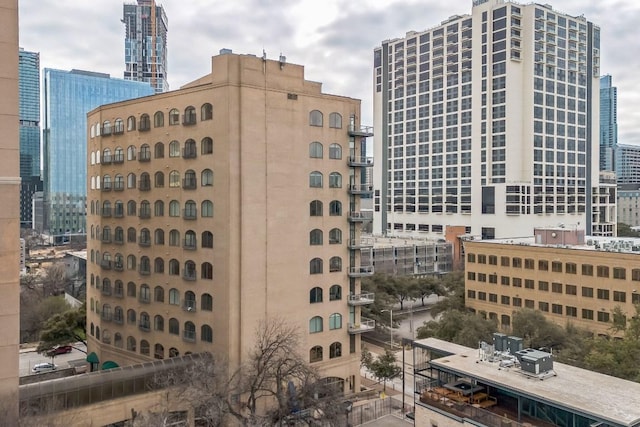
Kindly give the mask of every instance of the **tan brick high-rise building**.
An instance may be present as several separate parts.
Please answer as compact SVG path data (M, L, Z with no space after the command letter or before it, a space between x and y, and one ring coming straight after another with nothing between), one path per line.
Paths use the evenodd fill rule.
M280 317L299 327L303 339L301 353L331 381L342 385L347 392L359 389L360 333L373 329L373 322L360 317L360 305L372 302L360 294L360 277L373 274L373 267L360 264L360 223L370 217L359 211L359 195L372 193L370 187L360 185L363 169L373 164L366 156L366 137L372 133L360 127L360 100L321 93L321 84L304 80L304 67L251 56L228 53L212 58L212 73L176 91L100 107L88 114L88 232L88 346L103 362L109 360L124 364L200 351L214 351L227 357L237 367L252 346L258 325Z
M17 412L19 319L19 256L20 252L19 231L19 195L20 187L19 156L18 49L18 4L16 0L0 0L0 55L3 59L0 65L0 139L0 207L0 281L0 321L2 325L0 332L0 423L7 422L9 426Z

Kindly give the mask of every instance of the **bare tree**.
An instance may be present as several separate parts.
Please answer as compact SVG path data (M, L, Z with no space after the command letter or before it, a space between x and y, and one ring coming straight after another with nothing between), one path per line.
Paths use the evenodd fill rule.
M44 269L44 276L42 280L43 292L44 296L58 295L64 292L66 285L69 280L64 264L60 262L57 262L49 266Z

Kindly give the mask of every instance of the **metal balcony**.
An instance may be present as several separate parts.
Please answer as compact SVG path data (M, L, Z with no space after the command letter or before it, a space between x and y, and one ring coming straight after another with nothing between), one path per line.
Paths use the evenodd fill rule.
M112 158L112 162L115 164L120 164L124 162L124 154L118 153L120 154L114 154Z
M190 177L192 178L184 178L182 184L182 188L185 189L196 189L197 187L197 179L194 177Z
M149 191L151 190L151 186L150 181L146 181L140 181L138 187L139 190L142 191Z
M139 274L145 276L147 276L151 274L151 273L150 269L144 268L145 269L141 268L139 270Z
M151 218L151 214L150 211L146 211L140 211L138 216L139 216L140 219L149 219Z
M104 192L107 192L112 190L111 184L103 184L103 187L100 189Z
M117 182L115 183L114 184L114 191L123 191L124 189L124 183L122 182Z
M183 340L187 342L195 342L195 331L183 331Z
M193 281L197 280L196 273L195 271L184 271L183 274L183 279L189 281Z
M138 162L150 162L151 158L151 152L149 151L141 151L139 154Z
M353 239L349 240L348 244L348 248L354 250L360 249L371 248L375 245L373 245L373 239L362 238L360 239Z
M124 322L124 317L123 319L122 315L116 315L118 316L114 316L113 321L118 324L123 324Z
M195 147L191 147L189 148L184 148L183 151L183 158L186 159L193 159L197 157L197 151Z
M197 242L195 238L187 238L189 239L184 239L183 244L183 248L189 250L196 250L197 248Z
M122 208L116 208L114 212L114 217L119 218L125 217L124 216L124 209Z
M355 278L366 277L372 276L374 273L374 269L373 264L369 266L351 267L348 273L349 277Z
M122 262L115 262L114 265L114 270L117 271L124 271L124 263Z
M102 260L100 264L102 268L102 269L109 270L110 270L112 265L110 260Z
M183 310L187 312L196 312L197 310L197 306L196 301L192 300L188 300L184 302L183 306Z
M110 155L104 155L101 161L101 162L103 165L107 165L112 163L112 156Z
M373 127L371 126L364 126L360 125L360 126L350 124L349 127L349 131L348 129L349 136L353 136L370 137L374 135L373 132Z
M351 156L349 157L348 158L348 166L353 167L373 167L374 163L374 161L373 157L359 156Z
M373 195L373 186L369 185L357 184L353 184L349 185L349 193L352 195Z
M373 331L375 328L375 320L366 318L362 316L359 323L348 323L348 332L351 334L358 334Z
M140 323L139 325L139 329L142 331L149 332L150 330L150 324L148 323Z
M375 297L375 293L364 293L360 294L352 294L348 295L348 304L351 306L359 306L368 305L374 303Z
M373 220L373 212L369 211L350 211L348 214L348 220L351 222L365 222Z

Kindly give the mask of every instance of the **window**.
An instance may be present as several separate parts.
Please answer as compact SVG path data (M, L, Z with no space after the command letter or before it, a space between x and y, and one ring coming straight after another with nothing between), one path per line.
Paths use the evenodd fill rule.
M186 291L185 294L184 300L184 304L183 308L188 312L194 311L197 307L197 304L195 294L191 291Z
M178 320L174 318L170 318L169 321L169 332L170 334L179 335L179 324Z
M310 349L309 357L310 359L310 363L312 363L322 361L323 357L323 348L320 346L315 346Z
M154 301L157 302L161 302L163 303L165 298L164 295L164 288L160 286L156 286L154 289Z
M613 269L613 278L616 279L620 279L625 280L626 278L626 270L625 268L615 267Z
M501 298L501 304L506 305L510 305L510 297L508 296L502 295Z
M205 155L208 154L212 154L213 152L213 142L211 138L207 137L206 137L202 139L201 144L201 154Z
M170 142L169 147L169 157L180 157L180 143L175 140Z
M213 109L211 104L210 103L206 103L201 106L201 121L212 120Z
M601 277L608 278L609 276L609 267L607 266L597 266L597 277Z
M339 257L335 256L330 258L330 272L338 272L342 271L342 259Z
M323 186L323 177L322 173L318 171L315 171L310 173L309 178L309 186L312 188L322 188Z
M568 295L577 295L577 286L567 284L565 287L565 293Z
M594 317L593 310L587 309L582 309L582 318L585 319L589 320L593 320Z
M552 264L552 271L555 272L562 272L563 263L558 261L553 261Z
M178 125L180 122L180 114L178 109L174 108L170 110L169 115L169 125Z
M203 242L201 244L203 248L213 248L213 235L210 231L206 231L202 233L201 241Z
M180 215L180 203L176 200L172 200L169 204L169 216L172 217L179 217Z
M318 258L315 258L310 261L310 274L322 274L323 272L323 263L322 259Z
M582 275L590 276L593 276L593 265L583 264L581 265Z
M127 312L127 322L133 324L137 323L136 322L136 311L132 309L129 309Z
M206 293L201 295L201 310L206 311L212 311L213 309L213 302L212 297L210 294Z
M323 147L321 143L319 142L311 142L309 146L309 157L312 158L323 158Z
M149 331L150 329L150 318L148 314L149 313L143 312L140 314L139 327L140 329L144 331Z
M562 315L563 313L563 306L559 304L552 304L552 308L551 312L554 314L557 314Z
M154 273L163 274L164 272L164 259L160 257L156 257L154 261Z
M525 269L534 269L535 263L536 262L532 259L525 259Z
M467 256L467 261L470 263L475 263L476 261L476 257L474 253L468 253Z
M154 115L154 127L163 127L164 125L164 113L161 111L157 111Z
M127 204L127 215L131 216L135 216L136 214L137 209L136 206L136 202L132 200L129 200Z
M341 350L342 347L340 342L335 342L330 345L330 359L338 357L341 357L342 349Z
M330 288L330 301L334 301L343 299L342 298L342 289L340 285L332 285Z
M501 259L501 266L505 267L509 267L510 265L510 258L506 256L502 256Z
M335 128L339 129L342 128L342 117L339 113L333 112L329 114L329 127L331 128Z
M151 150L149 145L148 144L144 144L140 147L140 151L139 156L140 161L149 161L151 158Z
M311 126L315 126L322 127L323 125L323 115L319 110L314 110L310 112L309 119L309 123Z
M184 125L190 125L195 124L197 120L196 115L196 111L194 107L193 106L189 106L185 108L183 122Z
M183 152L183 158L189 159L198 157L197 156L197 149L195 141L192 139L186 139L185 144Z
M205 262L201 264L201 278L204 279L212 280L213 273L213 269L212 264L208 262Z
M129 173L127 176L127 188L131 189L135 189L136 187L136 175L133 173Z
M141 131L146 131L150 129L150 118L148 114L143 114L140 116L139 129Z
M329 187L332 188L341 188L342 186L342 177L340 173L336 172L332 172L329 176Z
M584 297L593 298L594 295L593 288L589 287L582 287L582 296Z
M338 144L336 143L332 143L329 148L329 158L332 159L342 159L342 147Z
M159 331L164 331L164 319L162 316L158 315L157 314L154 318L154 330Z
M169 246L180 246L180 232L174 229L169 232Z
M572 317L577 317L577 307L567 306L565 308L565 312L567 316Z
M132 131L136 130L136 119L134 116L130 116L127 120L127 131Z
M159 217L165 216L164 215L164 203L162 200L158 200L154 202L154 216Z
M543 312L549 312L549 303L547 302L539 302L538 305L539 310Z
M342 318L341 314L338 313L334 313L329 316L329 328L330 330L341 329L342 327Z
M136 147L132 145L127 148L127 160L131 161L132 160L136 160Z
M180 303L180 294L178 290L174 288L171 288L169 292L169 304L172 305L179 305Z
M319 303L323 302L323 292L322 288L318 287L315 287L310 290L310 294L309 300L310 298L310 303Z
M322 245L323 243L323 234L322 230L316 229L315 229L310 232L309 238L310 240L310 245Z
M210 201L206 200L202 202L201 207L201 216L204 217L213 217L213 203Z
M608 289L599 289L601 288L597 289L597 297L598 299L609 300L610 293Z
M488 264L491 265L497 265L497 256L493 255L489 255L488 260Z
M180 187L180 174L178 171L174 170L169 173L169 187L174 188Z
M330 203L330 210L329 215L332 216L341 216L342 214L342 203L339 201L335 200L331 202Z
M567 274L577 274L577 264L573 263L566 263L565 266L565 270Z
M482 254L479 254L478 257L478 263L482 264L486 264L486 255Z
M538 289L541 291L549 291L549 283L545 281L539 281L538 284Z
M196 263L190 260L187 260L184 265L184 270L183 274L185 278L191 279L195 280L196 276Z
M342 242L342 233L340 229L336 228L330 230L329 235L329 244L341 244Z
M136 351L136 340L134 337L130 336L128 336L127 339L127 350L134 352Z
M600 322L609 322L610 320L610 313L606 312L602 312L600 311L598 312L597 313L597 321Z
M310 202L310 216L322 216L323 214L323 205L322 201L317 200L313 200L315 201Z
M169 262L169 275L179 275L180 271L180 265L179 261L175 259L171 259Z
M323 321L322 317L318 316L314 316L316 317L311 318L309 322L309 329L310 333L315 333L322 332L323 330Z
M555 282L553 283L552 284L552 292L557 293L562 293L563 291L563 287L562 283L559 283Z
M201 173L201 186L213 186L213 171L209 169L204 169Z
M157 142L154 147L154 156L156 159L163 158L164 158L164 144L161 142Z
M613 291L613 300L616 302L620 302L625 303L626 301L626 293L622 291Z

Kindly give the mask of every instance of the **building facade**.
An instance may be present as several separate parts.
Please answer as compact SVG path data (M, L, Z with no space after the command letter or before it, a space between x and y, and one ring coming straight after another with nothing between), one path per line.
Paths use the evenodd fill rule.
M640 227L640 184L628 184L619 186L617 192L617 214L618 222L626 224L632 227Z
M157 94L169 90L167 78L167 41L168 21L163 7L156 5L155 0L137 0L137 3L123 5L123 17L122 21L125 25L125 66L124 79L149 83Z
M408 237L404 238L386 237L368 237L362 240L369 245L369 249L362 249L361 254L363 262L370 263L374 266L376 273L393 276L437 276L451 272L453 268L453 246L452 242L420 239Z
M20 195L20 220L22 228L33 228L32 221L32 197L35 192L43 190L40 175L40 68L39 53L26 51L20 47L19 54L19 90L20 130L20 176L22 180Z
M18 408L19 340L19 287L20 246L19 235L20 220L19 199L20 188L19 87L18 4L17 0L0 0L0 54L3 60L0 70L0 92L3 100L0 104L0 170L3 174L0 178L0 236L0 291L2 295L0 306L0 321L3 326L0 331L0 391L2 418L3 422L9 425L18 425Z
M153 94L151 87L145 83L110 78L107 74L76 70L68 71L45 69L44 74L44 158L44 224L34 227L55 235L86 233L86 182L87 176L85 131L87 122L86 114L93 109L102 104L140 97ZM114 124L114 129L121 125Z
M176 91L100 107L89 114L88 149L89 172L88 253L88 347L103 360L113 360L122 365L205 350L220 354L235 368L241 364L253 345L258 326L272 319L283 318L301 330L301 353L328 378L348 391L359 390L360 334L374 328L374 322L360 317L360 305L373 302L360 296L360 277L373 275L373 267L360 261L360 225L367 218L360 210L360 194L372 191L360 183L362 170L370 165L363 148L372 131L360 128L360 100L321 93L321 84L304 80L304 67L230 52L212 58L212 73ZM104 132L106 124L123 121L124 132Z
M604 170L611 171L615 170L615 161L614 151L618 141L617 116L617 88L612 85L612 76L606 75L600 78L600 170Z
M640 145L624 144L617 144L615 148L615 171L618 184L624 185L629 184L640 184Z
M571 16L554 10L548 5L532 4L524 5L498 0L474 0L471 15L455 15L431 29L419 32L411 31L403 38L384 41L374 52L375 209L374 216L374 233L393 233L410 229L441 236L447 225L468 227L468 233L497 238L530 233L533 227L579 222L592 231L591 194L599 186L598 167L600 29L582 16Z
M509 331L513 312L523 308L538 309L550 320L561 325L569 323L597 334L612 335L613 308L619 306L628 317L635 313L634 305L640 303L640 268L636 268L640 257L640 239L625 238L585 237L582 231L569 228L536 229L535 237L489 241L465 241L466 263L466 305L475 311L496 320L504 330Z

